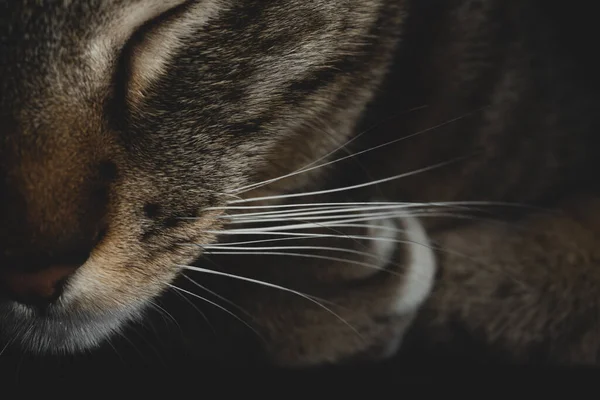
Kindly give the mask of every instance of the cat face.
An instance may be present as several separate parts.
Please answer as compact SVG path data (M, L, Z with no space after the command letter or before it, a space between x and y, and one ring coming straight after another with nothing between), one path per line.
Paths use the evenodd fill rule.
M333 150L348 138L362 111L386 71L402 20L401 2L389 0L201 0L188 2L172 0L34 2L6 0L0 1L0 181L0 337L34 351L71 352L94 347L130 320L138 318L147 305L164 291L185 265L202 255L201 245L212 242L222 225L219 208L238 196L248 196L243 187L293 171ZM307 174L291 183L269 185L273 193L302 188L314 181L315 176Z

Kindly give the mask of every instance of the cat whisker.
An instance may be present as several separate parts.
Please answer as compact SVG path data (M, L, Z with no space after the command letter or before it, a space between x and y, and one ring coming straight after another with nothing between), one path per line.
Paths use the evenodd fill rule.
M505 224L509 222L498 221L494 219L488 219L473 215L465 214L454 212L442 212L438 211L436 206L429 210L425 209L418 209L407 212L388 211L377 213L357 213L355 217L351 215L333 215L325 217L316 216L314 217L305 217L301 219L287 218L273 218L245 219L236 220L234 217L228 224L243 224L273 222L306 222L301 224L289 225L283 225L263 227L261 231L276 231L282 229L302 229L319 228L339 226L340 223L346 223L385 219L386 218L400 218L410 216L424 218L452 218L469 219L477 221L485 221L491 223ZM232 232L243 233L257 229L255 228L239 228L237 229L224 229L218 232ZM479 210L473 208L459 207L452 206L452 208L474 212ZM326 221L320 223L310 222L316 220ZM214 234L217 231L206 231ZM408 207L400 207L402 211ZM443 208L449 208L445 204Z
M255 320L255 317L250 314L244 309L240 306L226 298L200 284L196 281L185 274L182 274L186 279L201 289L205 291L223 301L231 305L236 308L250 318L250 319ZM219 264L213 261L214 260L206 259L217 268L223 268ZM204 246L199 246L202 248Z
M402 210L397 211L391 210L392 211L374 212L369 213L363 212L358 212L340 213L340 210L334 210L339 214L331 215L325 215L319 214L311 216L303 216L301 213L302 218L297 218L297 216L292 214L280 216L270 216L262 218L257 218L253 219L249 218L232 218L228 221L228 225L245 224L258 224L256 223L269 224L275 222L297 222L320 221L335 221L346 218L355 217L374 217L387 216L391 218L399 218L412 216L443 215L444 213L434 210L425 210L417 209L416 211L406 212L403 207Z
M144 359L144 354L127 335L120 331L117 331L117 334L129 344L135 351L140 357L142 359ZM154 352L158 355L156 348L152 346L150 346ZM131 330L139 335L139 333L134 329Z
M381 220L383 219L398 218L405 216L419 217L424 216L431 215L433 214L425 214L413 213L401 214L393 212L388 212L386 213L380 213L352 218L342 219L319 223L310 222L297 224L282 225L251 228L223 229L219 230L206 230L205 233L222 234L251 234L255 232L263 233L268 232L274 232L284 230L290 230L309 229L333 227L341 223L346 223ZM439 213L435 216L446 216L442 213ZM457 215L454 213L449 213L448 216Z
M386 216L400 218L412 216L422 218L447 218L464 219L500 225L514 225L509 222L490 218L485 218L475 215L456 213L446 213L433 210L418 210L418 212L404 213L386 213L356 214L360 216L377 218L375 217ZM330 222L321 223L319 227L375 227L375 225L370 226L366 225L355 225L338 222L341 218L348 218L348 215L337 215L325 217L313 217L298 219L292 217L284 218L245 219L237 220L231 220L228 225L243 224L269 223L276 222L305 222L317 220L330 220ZM279 225L283 227L290 227L290 225ZM388 230L392 228L384 228Z
M151 300L149 300L149 304L162 315L165 315L170 318L180 331L182 331L181 327L177 320L166 310L155 302Z
M245 310L244 308L234 302L215 292L207 288L196 281L185 274L182 274L186 279L199 288L212 295L229 304L237 309L243 313L252 320L256 320L256 318Z
M217 196L228 197L236 199L241 199L238 195L226 192L222 192L209 189L205 187L201 188L202 192L206 192L211 193Z
M439 163L433 165L397 175L363 183L349 186L323 190L309 192L295 193L280 195L266 196L243 199L244 200L234 200L228 204L234 204L257 201L272 200L278 200L290 198L317 195L334 193L337 192L348 191L375 185L412 176L449 165L453 163L467 159L469 156L453 158L452 160Z
M215 250L206 251L208 255L262 255L285 256L312 258L356 264L368 268L387 272L393 275L403 276L392 271L373 265L369 265L351 260L310 254L269 251L261 251L268 248L254 247L245 248L214 245ZM428 244L413 241L393 239L382 237L360 236L354 234L353 238L358 239L364 239L389 241L401 244L410 244L424 246L429 249L442 253L459 257L478 264L481 268L489 268L494 269L486 265L482 260L464 253L456 251L432 242ZM332 250L336 248L324 248L307 246L286 246L278 247L274 246L269 249L279 250L298 248ZM509 273L505 271L506 275L517 283L521 283ZM326 235L341 238L348 238L344 235ZM299 240L296 238L275 239L278 240ZM379 229L386 229L375 224L373 227ZM341 252L348 249L337 248ZM349 251L353 253L362 254L362 252ZM399 267L403 267L396 263L391 263ZM369 255L374 258L377 256ZM303 237L300 239L307 239ZM245 251L246 249L251 251Z
M121 362L122 365L126 365L126 363L122 356L114 345L111 338L108 338L107 340L107 344L110 346L117 356ZM0 354L1 356L1 352Z
M388 260L384 260L378 255L345 248L321 246L282 246L260 247L231 247L207 246L207 255L263 255L286 256L324 260L329 261L342 262L346 264L356 265L381 272L383 272L400 277L405 276L387 268ZM349 259L311 254L303 253L281 252L284 250L306 250L329 251L334 251L353 254L371 258L382 262L381 265L372 264ZM402 266L392 261L391 264L402 269Z
M378 259L379 257L373 254L344 248L323 246L254 246L249 246L245 247L241 246L227 246L213 245L203 246L204 249L209 250L220 250L224 249L235 250L251 251L258 250L313 250L336 251L349 253Z
M217 335L216 331L214 327L209 320L205 313L200 310L196 305L183 294L181 292L174 290L173 292L177 294L178 296L184 300L198 312L205 321L215 335L216 336ZM188 277L184 275L185 277L189 279Z
M365 134L370 132L388 120L399 117L395 115L378 123L354 136L340 145L332 151L317 159L291 173L277 178L273 178L235 189L231 192L238 193L243 193L261 186L264 186L275 181L283 179L294 175L309 168L318 162L326 159L340 150L345 148ZM400 115L425 108L428 106L419 106L408 110Z
M242 249L234 248L229 248L227 251L223 250L209 251L205 252L209 255L261 255L295 257L299 257L330 261L341 262L380 271L385 271L385 266L367 263L360 261L352 260L345 258L325 256L315 254L295 253L276 251L260 251L250 248L251 251L243 251ZM343 252L354 253L356 252L347 249L337 248L331 248L327 249L333 251L335 250ZM288 246L292 249L310 249L310 246ZM394 275L403 276L393 271L387 271L388 272ZM368 256L375 258L380 258L369 253ZM287 247L281 247L281 249L286 249ZM312 248L313 250L317 250L319 248ZM321 250L325 250L325 248L321 248Z
M356 240L356 239L349 235L333 228L335 228L335 226L333 226L329 223L316 223L312 222L314 223L307 223L313 227L322 228L333 232L337 235L339 235L352 240L357 243L359 247L363 247L365 246ZM371 217L373 218L370 218L371 221L378 218ZM300 220L300 222L302 222L306 223L306 221ZM284 226L288 228L291 226L289 225Z
M187 294L206 302L230 315L237 320L254 332L263 342L266 341L264 337L257 330L244 320L234 313L221 305L195 293L171 284L167 283L168 286L183 293Z
M432 206L423 206L420 204L404 204L400 205L396 205L356 208L349 207L318 209L314 211L302 211L307 209L303 209L291 212L287 211L283 211L260 213L230 214L220 216L221 219L226 219L230 223L269 222L291 220L301 221L299 217L303 217L302 220L311 220L341 217L349 217L353 214L366 216L376 214L374 213L366 213L366 211L385 211L392 212L395 210L403 211L408 209L411 214L418 213L438 213L440 209L446 209L481 213L488 211L471 207L451 206L440 206L436 205ZM398 216L405 216L405 213Z
M366 205L364 206L373 205L389 205L402 204L397 202L331 202L329 203L325 202L303 203L280 204L268 205L258 205L236 206L222 206L208 207L204 209L208 211L215 210L248 210L273 209L294 208L307 207L308 209L316 207L337 207Z
M555 210L538 206L528 204L511 202L491 201L457 201L435 202L382 202L374 201L372 202L326 202L279 204L269 205L223 206L208 207L204 210L227 210L250 210L273 209L300 208L305 207L308 211L312 208L363 206L376 206L380 205L384 206L391 205L407 205L411 204L423 207L470 207L474 206L523 208L534 211L556 212ZM185 219L195 219L198 217L181 217ZM288 212L284 210L280 212Z
M224 219L235 220L245 220L254 217L258 217L265 220L271 218L298 217L316 215L321 215L339 213L361 213L366 211L396 209L410 209L418 207L418 206L410 204L392 205L354 208L350 207L343 207L319 209L302 209L291 212L287 211L277 211L261 213L250 213L226 215L220 217Z
M426 133L440 128L463 119L481 110L477 110L449 120L445 122L423 130L404 136L370 148L315 166L310 166L327 158L333 154L356 140L366 132L364 132L356 136L331 152L302 168L291 173L240 188L239 188L232 193L242 194L259 187L265 186L271 183L290 177L334 164L356 156L370 152Z
M271 283L238 275L208 269L199 267L184 265L177 265L181 268L192 271L226 277L247 282L252 283L266 287L275 289L290 293L301 297L311 302L331 314L355 333L359 338L364 339L362 335L347 321L328 307L326 306L315 297L289 288Z
M295 222L301 222L312 223L308 221L328 221L335 222L341 219L352 217L352 215L343 215L320 216L306 217L301 219L292 217L284 218L246 219L229 221L227 225L249 224L264 224L278 222L290 223ZM396 217L408 216L408 213L382 212L380 213L372 213L370 214L356 213L355 216L374 217L386 216L391 218ZM321 227L325 227L328 225L321 225ZM286 226L285 224L280 226Z
M157 329L156 329L155 325L151 319L148 319L141 321L141 326L150 330L153 332L156 338L159 338L159 334ZM162 313L159 309L158 309L151 303L149 303L149 309L157 313L161 318L165 325L166 326L168 327L170 322Z
M252 244L265 243L285 241L296 241L304 239L311 239L315 237L306 235L301 237L283 238L277 238L265 239L255 240L243 241L231 242L217 243L221 246L225 247L229 245L241 245ZM194 244L193 245L202 247L210 245L208 244ZM214 243L211 244L214 245Z
M257 231L255 232L243 232L247 235L264 235L285 236L285 238L272 239L275 240L296 240L317 239L328 238L347 239L358 240L381 241L389 242L408 245L413 244L424 246L430 249L447 253L466 258L470 260L479 262L480 261L465 254L457 252L435 245L427 245L423 243L408 240L385 237L361 235L345 235L331 234L309 233L285 232L263 232ZM356 224L356 227L372 227L376 229L385 230L395 228L387 228L376 225L363 225ZM226 242L222 244L211 245L224 250L230 249ZM267 239L263 241L270 241Z
M344 262L361 266L373 269L382 270L382 267L375 265L352 260L333 257L310 254L298 253L264 252L254 250L260 250L260 248L249 248L250 251L244 251L240 248L230 247L223 247L205 252L209 255L248 255L252 254L259 255L269 255L294 256L327 260L331 261ZM391 239L382 237L378 238L368 237L362 237L362 238L376 241L387 241L400 244L425 246L429 249L467 258L473 261L478 261L465 254L455 252L439 246L406 240ZM311 246L283 246L279 249L294 248L292 247L311 249ZM321 250L334 250L334 248L321 248ZM338 248L339 251L349 250L348 249ZM355 251L346 251L349 253L355 253ZM380 258L376 256L370 255L373 258ZM361 238L360 236L355 236L355 238Z
M322 303L327 303L333 306L340 308L344 308L343 306L334 303L325 299L319 298L315 296L311 296L312 298L321 302ZM209 262L217 267L222 269L222 266L209 258L204 258ZM229 300L226 299L213 292L209 292L229 303L231 303ZM204 249L205 245L199 244L190 244L193 246L197 246ZM232 304L236 307L242 311L245 312L243 309L234 303ZM340 232L340 237L348 238L348 237ZM251 319L255 318L251 315L246 313ZM297 238L285 238L288 239L293 239L297 240ZM189 243L184 245L190 245ZM349 238L352 240L356 240ZM211 245L215 245L214 243Z
M16 339L12 338L8 340L0 352L0 357L2 356L7 349L13 342Z
M327 225L321 223L313 222L313 224L314 224L321 228L328 230L337 234L343 235L350 239L351 239L356 242L359 246L364 247L361 243L350 237L345 233L338 230L331 226L327 226ZM298 222L306 223L307 221L303 219L296 219L297 223ZM287 218L289 219L284 219L283 222L287 222L291 219ZM258 222L260 223L265 221L259 220ZM364 214L360 214L363 215L364 217ZM271 221L273 220L268 220Z

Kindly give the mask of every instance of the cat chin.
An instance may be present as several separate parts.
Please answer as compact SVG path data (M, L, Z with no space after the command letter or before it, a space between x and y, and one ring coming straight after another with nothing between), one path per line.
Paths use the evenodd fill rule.
M59 305L51 307L43 314L28 306L13 302L0 303L0 346L15 345L27 352L40 355L46 354L63 355L81 353L98 347L112 336L120 332L128 323L141 317L143 311L133 307L115 312L105 313L78 311L72 314L64 307Z

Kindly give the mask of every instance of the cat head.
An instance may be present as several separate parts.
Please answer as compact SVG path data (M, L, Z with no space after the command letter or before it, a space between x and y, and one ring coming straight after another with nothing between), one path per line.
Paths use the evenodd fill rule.
M201 244L211 243L222 226L219 209L235 198L247 196L249 185L289 173L327 154L346 141L387 68L402 19L401 2L384 0L196 0L139 0L133 1L103 0L44 2L4 0L0 2L0 252L0 336L33 351L70 352L92 348L140 314L153 299L162 293L185 265L202 255ZM301 188L316 180L315 174L305 174L297 178L274 183L266 188L273 194Z

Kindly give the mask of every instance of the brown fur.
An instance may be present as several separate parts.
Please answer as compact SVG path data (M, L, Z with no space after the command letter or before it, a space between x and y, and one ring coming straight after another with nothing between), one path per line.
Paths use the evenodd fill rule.
M332 189L381 179L460 158L452 164L408 177L339 194L268 201L257 204L384 200L426 202L481 200L555 206L557 194L595 188L598 119L597 82L561 40L568 33L548 4L542 1L459 0L427 2L395 0L288 0L268 3L262 0L177 2L98 0L50 4L4 1L0 23L0 51L7 62L0 63L0 170L0 268L12 274L67 264L77 269L59 299L43 312L10 300L10 281L0 280L8 300L0 300L0 337L31 351L68 353L94 348L142 314L182 272L181 264L195 263L206 268L260 279L323 298L338 316L301 296L233 281L210 286L248 310L248 320L267 340L260 348L270 361L285 365L305 365L389 356L403 337L421 306L421 298L407 310L393 308L411 292L404 284L420 266L406 262L413 245L396 245L392 261L371 271L343 262L321 262L269 257L200 257L206 244L228 241L214 232L231 228L219 207L230 205L234 193L246 198ZM596 359L584 352L595 346L591 326L571 335L565 324L594 312L594 284L571 272L577 267L592 275L595 235L567 218L537 214L525 208L507 207L493 210L503 227L453 218L422 218L432 237L447 247L484 257L486 269L440 252L441 277L418 325L434 331L445 329L451 316L516 354L542 337L553 343L572 339L573 346L548 355L561 362L589 362ZM357 139L323 161L364 150L394 139L397 143L240 194L235 189L293 172L360 135ZM367 242L321 239L309 243L379 254ZM523 225L548 230L543 236L525 234L516 228ZM525 288L506 280L505 265ZM205 275L193 275L200 282L214 282ZM560 325L549 337L545 328ZM575 292L582 296L558 301ZM507 312L522 309L518 317Z
M502 354L503 360L513 363L542 363L554 365L598 365L600 351L600 335L598 323L598 297L599 263L598 244L600 229L597 218L600 202L597 197L586 196L561 201L557 211L552 212L540 210L516 223L492 222L439 233L434 237L442 248L439 254L440 271L436 288L425 306L416 327L432 346L440 346L453 341L457 332L467 333L472 339L488 347L488 352Z

